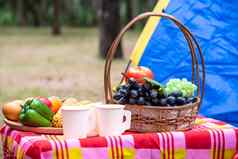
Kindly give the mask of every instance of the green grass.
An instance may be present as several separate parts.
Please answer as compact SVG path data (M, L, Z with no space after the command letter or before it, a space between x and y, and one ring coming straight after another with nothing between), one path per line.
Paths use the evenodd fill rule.
M24 99L33 96L49 96L54 95L62 97L75 97L81 100L104 101L103 78L104 61L98 57L98 33L96 28L64 28L62 36L54 37L51 35L50 28L42 28L38 29L32 28L1 28L0 39L0 104L17 99ZM112 75L112 79L115 84L120 80L120 73L124 68L131 50L133 47L138 34L129 31L123 42L123 46L126 58L123 60L116 60L113 62Z

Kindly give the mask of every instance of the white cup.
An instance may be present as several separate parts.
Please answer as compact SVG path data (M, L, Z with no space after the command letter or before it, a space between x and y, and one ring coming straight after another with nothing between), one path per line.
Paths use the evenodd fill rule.
M97 126L98 132L100 136L114 136L121 135L125 130L130 129L131 119L131 112L126 110L124 110L125 105L109 104L102 104L96 106L97 122Z
M63 106L61 110L62 111L63 123L63 127L64 137L67 138L83 138L87 137L87 135L91 130L95 129L95 121L93 117L95 116L90 108L91 107L83 106Z

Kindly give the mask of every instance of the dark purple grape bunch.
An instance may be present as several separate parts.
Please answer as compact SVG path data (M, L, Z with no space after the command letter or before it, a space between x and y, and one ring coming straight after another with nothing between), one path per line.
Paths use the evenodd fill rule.
M129 78L126 84L118 86L116 92L113 97L119 104L144 105L158 105L160 101L159 99L165 96L160 88L160 85L157 83L151 83L151 81L147 80L142 84L143 83L139 83L133 78Z
M176 91L166 95L164 87L161 84L154 80L148 79L145 78L144 83L139 83L133 78L128 78L127 83L122 85L118 86L114 95L113 98L118 104L142 105L155 106L172 106L170 107L177 106L181 106L187 104L196 102L196 98L194 97L184 97L181 91Z
M167 96L164 100L164 101L163 105L172 106L179 106L192 103L196 102L196 98L194 97L184 97L181 91L175 91L168 95Z

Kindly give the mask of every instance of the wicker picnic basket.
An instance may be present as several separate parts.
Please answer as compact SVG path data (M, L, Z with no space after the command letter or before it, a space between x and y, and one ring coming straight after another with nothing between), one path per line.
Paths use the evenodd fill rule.
M204 95L205 75L205 70L204 61L201 49L196 40L189 30L174 17L170 15L163 13L158 13L148 12L140 15L136 17L127 24L121 31L112 44L109 50L107 55L106 60L104 71L104 83L105 99L106 103L116 103L113 99L111 81L111 77L110 73L113 57L120 42L123 36L133 24L143 19L153 16L165 18L171 20L180 30L183 34L185 38L190 49L191 58L192 64L192 82L198 85L196 101L195 103L188 104L181 106L168 107L156 106L129 105L126 105L125 109L130 110L132 114L131 126L131 130L139 132L151 132L174 131L181 131L190 129L193 127L202 99ZM201 62L201 69L199 66L198 57ZM129 67L130 61L126 68L125 73ZM202 74L200 79L200 68L201 70Z

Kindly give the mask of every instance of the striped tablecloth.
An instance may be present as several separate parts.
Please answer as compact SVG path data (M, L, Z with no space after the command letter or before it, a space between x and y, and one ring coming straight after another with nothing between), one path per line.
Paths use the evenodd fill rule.
M7 126L4 126L1 130L1 135L3 147L3 152L4 158L9 158L26 159L30 158L35 159L111 159L229 159L236 158L235 155L238 148L238 130L230 125L219 121L208 118L199 118L196 121L196 125L194 129L189 131L183 132L150 133L144 134L135 134L130 133L120 136L95 137L84 139L70 139L64 140L63 136L45 135L34 134L30 132L24 132L12 130Z

